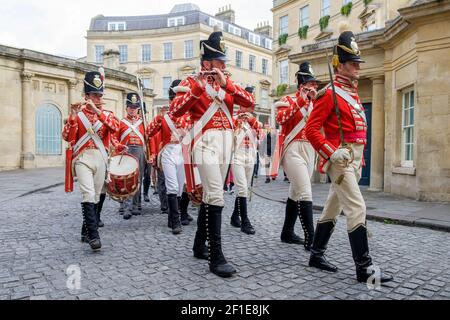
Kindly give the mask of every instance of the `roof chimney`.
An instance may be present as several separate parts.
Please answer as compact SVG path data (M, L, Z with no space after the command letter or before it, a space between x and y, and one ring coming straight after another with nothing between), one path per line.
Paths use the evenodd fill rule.
M258 22L256 30L255 28L254 31L256 33L262 34L270 38L274 37L273 36L272 30L272 26L270 26L269 21L265 21L260 23L259 24Z
M118 70L120 65L119 59L120 55L120 52L116 50L112 49L108 50L107 50L103 53L104 61L104 67Z
M217 18L230 23L235 23L235 12L236 11L232 10L231 5L227 5L227 6L219 8L219 12L215 14L215 18L216 16Z

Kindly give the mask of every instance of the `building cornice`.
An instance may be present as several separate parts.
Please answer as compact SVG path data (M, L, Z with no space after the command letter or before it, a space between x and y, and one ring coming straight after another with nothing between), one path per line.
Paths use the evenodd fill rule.
M58 68L63 69L85 73L90 71L97 70L99 66L97 65L81 62L76 60L53 55L36 51L26 49L22 49L1 45L0 46L0 57L4 57L22 62L32 62ZM122 81L133 84L137 84L135 75L113 69L105 68L105 74L107 79ZM152 90L145 90L146 96L153 97L154 95Z

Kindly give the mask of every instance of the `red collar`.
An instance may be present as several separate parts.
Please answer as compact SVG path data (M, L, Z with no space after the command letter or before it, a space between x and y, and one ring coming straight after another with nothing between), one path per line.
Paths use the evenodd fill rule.
M347 91L353 93L357 93L358 85L358 81L353 81L349 78L341 75L335 75L335 82L341 87Z

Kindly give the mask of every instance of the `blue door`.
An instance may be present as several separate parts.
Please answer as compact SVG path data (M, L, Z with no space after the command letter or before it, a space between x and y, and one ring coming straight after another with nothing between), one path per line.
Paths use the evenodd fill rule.
M365 149L364 154L365 167L363 167L361 180L360 181L359 185L369 186L370 184L371 154L371 126L372 118L371 120L372 110L372 105L373 104L369 103L367 104L363 104L363 108L364 107L367 120L368 129L367 130L367 144Z

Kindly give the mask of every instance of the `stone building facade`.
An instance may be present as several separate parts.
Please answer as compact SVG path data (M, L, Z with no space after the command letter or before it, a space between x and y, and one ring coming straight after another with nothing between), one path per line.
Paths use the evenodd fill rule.
M369 116L370 121L369 140L366 157L367 164L365 182L373 189L427 201L450 201L450 36L450 0L383 1L373 0L367 5L362 1L355 1L349 17L343 17L339 11L342 1L331 1L330 22L326 36L313 24L307 40L297 40L294 36L281 46L275 44L274 75L279 72L276 66L287 57L289 61L289 83L293 84L298 64L304 61L310 61L319 79L327 83L329 79L325 49L331 54L338 33L337 20L349 19L366 63L361 66L360 96ZM327 1L298 1L274 1L274 25L276 31L281 18L287 12L298 14L305 5L317 6ZM364 24L368 21L374 21L375 27L364 30ZM274 76L275 87L279 83Z
M101 15L93 18L87 34L87 61L91 63L103 64L138 74L143 78L147 87L152 88L156 95L155 106L168 105L168 88L172 80L185 78L189 74L198 73L200 64L200 40L207 39L214 29L218 28L223 31L228 56L227 69L231 72L233 80L243 86L253 86L256 102L256 112L260 121L267 122L269 118L271 102L269 96L271 88L272 74L272 41L271 28L268 23L261 23L254 31L235 24L235 12L229 7L221 8L215 16L202 12L196 5L190 4L176 5L169 14L132 17L128 16L105 17Z
M26 169L64 165L64 158L66 143L61 140L61 133L64 120L68 117L70 104L82 101L83 83L84 74L88 71L96 71L98 66L30 50L10 47L0 45L0 151L0 170L8 170L22 168ZM136 91L136 78L131 74L106 68L106 88L105 93L106 109L114 111L117 116L121 117L124 113L126 93L130 91ZM147 105L151 106L153 102L153 93L149 90L145 90L145 100Z

